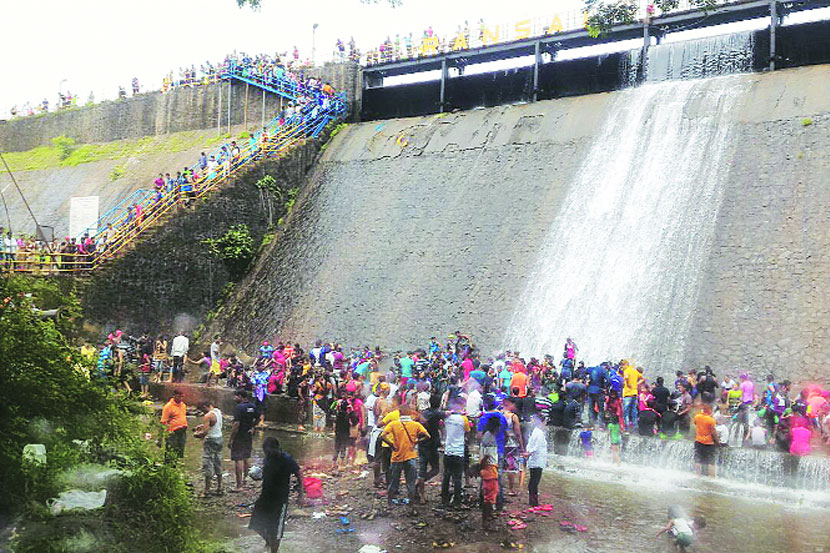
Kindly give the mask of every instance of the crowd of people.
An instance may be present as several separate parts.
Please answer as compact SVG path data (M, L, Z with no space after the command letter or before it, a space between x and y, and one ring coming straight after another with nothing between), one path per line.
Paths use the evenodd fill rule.
M91 269L97 258L119 244L131 239L163 212L173 207L187 208L204 191L248 162L259 158L270 143L282 139L283 129L310 121L315 121L320 113L329 112L337 93L330 83L296 72L281 64L279 59L263 55L252 57L243 55L228 57L222 71L234 71L266 83L277 83L290 89L296 100L286 101L280 113L268 124L259 131L248 133L248 137L228 141L209 154L202 152L195 164L183 168L179 171L162 173L153 181L151 191L140 200L133 201L122 210L111 212L93 235L88 232L79 237L67 237L62 241L48 241L26 236L15 236L1 228L3 269L19 272L52 274L64 271Z
M815 448L826 448L830 437L830 391L809 384L793 395L791 382L767 377L761 386L746 373L718 378L709 366L678 373L670 389L662 377L650 378L643 368L627 360L588 366L578 359L578 344L568 338L560 357L527 358L515 350L484 358L468 335L457 331L442 343L434 336L425 347L391 353L368 347L345 350L341 344L318 341L305 350L297 343L264 340L251 356L231 350L217 334L208 349L193 356L187 336L130 339L135 343L140 383L144 395L149 380L183 382L189 370L197 373L186 380L232 388L237 404L228 440L239 490L247 481L253 434L265 424L270 395L296 398L298 430L333 434L332 471L351 467L364 452L371 468L373 486L384 490L389 508L402 504L412 508L426 502L425 484L438 477L443 508L479 505L484 525L526 488L529 507L540 509L539 484L548 459L548 428L572 429L579 436L585 457L591 459L596 438L608 440L615 463L632 433L658 440L692 439L697 472L714 476L719 446L773 448L801 457ZM205 439L205 494L209 493L215 476L221 482L221 447L207 440L221 440L221 411L208 401L199 410L206 415L196 434ZM183 455L187 423L180 389L165 407L163 416L174 457ZM99 358L120 366L110 371L99 362L102 379L124 370L123 355L111 353L125 348L122 332L112 333ZM689 539L689 524L673 516L665 530ZM463 491L472 483L477 495ZM401 476L407 491L401 495Z
M662 376L650 379L643 369L627 360L588 366L577 360L578 346L569 338L558 361L551 355L527 359L518 352L507 351L484 359L469 337L459 332L450 336L443 345L434 337L426 347L388 355L377 347L345 351L341 344L317 342L306 351L299 344L263 342L253 357L229 351L217 335L208 350L191 356L187 336L136 339L138 370L143 391L149 380L183 382L186 368L199 366L199 380L209 386L225 386L250 394L258 415L258 425L264 424L270 395L297 398L297 422L301 431L310 423L312 433L334 432L335 440L334 465L351 464L361 444L376 462L375 481L379 485L390 468L383 440L395 439L382 431L397 416L387 417L393 410L422 423L430 437L422 448L421 479L436 475L439 428L446 433L449 414L455 413L478 431L486 434L489 412L499 412L500 427L493 431L500 469L507 475L508 491L517 492L513 475L523 471L522 455L527 454L534 423L578 430L590 457L595 430L605 430L616 462L626 436L633 434L662 440L693 439L701 470L711 470L716 446L771 448L802 456L830 442L830 392L815 385L805 386L794 396L789 380L778 382L770 375L757 386L748 373L718 378L710 367L678 373L670 388ZM114 359L111 348L125 347L112 343L103 347L101 359ZM469 441L464 442L464 468L469 464Z

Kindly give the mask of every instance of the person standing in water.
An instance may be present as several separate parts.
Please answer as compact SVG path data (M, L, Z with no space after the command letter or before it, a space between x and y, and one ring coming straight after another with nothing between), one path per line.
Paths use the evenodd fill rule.
M290 490L290 482L292 474L296 479L298 483L298 504L302 507L304 500L304 491L302 481L301 469L291 455L281 450L278 439L271 437L266 437L263 443L263 449L265 460L262 472L263 476L261 492L259 497L254 504L249 528L256 531L264 538L270 553L277 553L283 536Z
M204 498L210 495L211 482L215 474L217 480L216 495L222 495L222 453L223 441L222 431L223 417L220 409L214 406L212 400L206 400L199 405L200 410L205 413L203 423L194 429L194 436L203 440L203 471L205 479L204 490L200 497Z
M712 476L716 476L716 457L719 440L715 421L712 415L712 405L704 402L702 411L694 417L695 433L694 453L695 461L695 469L697 474L701 475L705 472Z

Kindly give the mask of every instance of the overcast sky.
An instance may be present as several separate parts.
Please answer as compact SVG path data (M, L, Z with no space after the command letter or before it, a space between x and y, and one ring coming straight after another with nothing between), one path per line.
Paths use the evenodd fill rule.
M316 38L318 60L330 58L336 38L353 36L362 51L374 46L388 35L418 33L431 24L440 33L452 33L466 18L472 25L481 18L493 22L514 22L524 18L580 10L581 0L507 2L460 0L404 0L404 6L392 9L384 0L377 4L363 4L357 0L305 0L298 2L263 0L260 12L237 7L235 0L0 0L4 28L0 38L4 75L0 89L0 117L4 117L11 106L39 102L45 97L54 106L60 86L85 100L92 90L98 99L115 97L119 84L129 90L132 78L138 76L143 90L159 88L164 74L181 66L221 60L225 54L234 50L256 53L283 52L298 47L303 58L310 58L313 23L319 23Z

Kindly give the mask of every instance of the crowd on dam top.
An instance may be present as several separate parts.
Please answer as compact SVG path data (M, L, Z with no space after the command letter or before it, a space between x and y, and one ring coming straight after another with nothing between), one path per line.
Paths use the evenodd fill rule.
M159 91L165 93L177 88L201 86L220 82L230 68L242 65L257 67L262 73L280 70L284 70L297 77L297 82L301 84L305 81L304 72L313 66L309 60L300 58L300 52L295 45L292 51L286 51L272 55L266 54L251 55L243 52L234 52L227 55L219 62L207 61L199 66L181 67L175 72L172 68L163 78L159 89L143 89L137 76L131 80L129 88L134 96L143 93ZM16 104L8 110L11 118L32 116L77 107L79 98L77 94L61 90L57 94L57 101L51 104L47 97L38 102L27 102L20 107ZM127 88L118 84L116 97L120 100L127 98ZM95 96L91 91L84 105L95 105ZM341 56L339 49L343 42L338 40L337 58ZM349 46L354 47L353 38ZM355 55L353 49L350 57ZM341 55L345 56L345 49Z
M227 63L244 71L246 75L256 76L267 81L272 79L291 80L297 101L286 101L274 121L261 129L237 140L229 140L210 153L202 152L195 163L178 171L161 173L151 183L150 192L143 199L130 203L119 213L115 213L103 228L90 230L78 237L67 236L62 240L15 234L0 227L0 248L2 269L8 271L43 274L90 269L98 257L107 252L108 248L130 239L136 235L159 214L172 207L188 208L202 191L248 162L259 158L267 144L280 138L280 132L285 125L298 125L306 121L314 121L320 112L328 110L336 91L329 83L313 77L306 77L280 65L279 60L265 56L250 57L244 54L239 57L229 55Z

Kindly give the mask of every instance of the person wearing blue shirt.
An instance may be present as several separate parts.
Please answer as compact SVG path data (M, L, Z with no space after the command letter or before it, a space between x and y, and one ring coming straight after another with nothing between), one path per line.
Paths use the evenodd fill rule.
M588 398L589 420L592 425L596 425L598 420L603 422L604 418L603 405L604 405L603 396L603 392L606 380L604 367L600 365L587 368L588 384L587 390Z
M436 337L433 336L430 341L429 350L430 357L433 357L435 353L437 353L441 351L441 346L438 342L436 338Z

